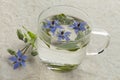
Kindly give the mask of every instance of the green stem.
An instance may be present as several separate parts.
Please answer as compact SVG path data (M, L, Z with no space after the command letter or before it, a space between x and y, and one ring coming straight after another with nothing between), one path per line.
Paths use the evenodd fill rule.
M24 50L23 55L24 55L31 45L30 44L26 46Z
M23 51L28 47L26 45L25 47L20 50Z

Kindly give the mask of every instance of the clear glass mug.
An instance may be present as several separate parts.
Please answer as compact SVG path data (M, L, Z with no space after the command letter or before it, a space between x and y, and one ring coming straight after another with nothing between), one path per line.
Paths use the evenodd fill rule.
M69 43L63 44L65 43L61 43L58 45L62 45L63 48L59 49L55 46L50 43L49 43L52 39L54 42L54 38L49 37L42 29L42 21L51 16L61 14L61 13L64 14L72 16L77 18L80 19L84 20L89 26L92 27L90 20L87 14L81 9L76 8L71 6L59 5L51 7L50 7L41 12L39 16L38 23L38 35L37 44L37 48L39 55L39 57L43 63L45 63L49 69L56 71L59 71L64 72L72 70L76 68L77 68L78 64L79 66L80 64L87 54L88 55L94 55L99 54L103 52L105 48L107 48L110 41L110 39L109 35L105 30L101 29L93 29L91 28L90 30L85 36L76 41L68 42ZM68 48L72 48L77 47L73 45L76 44L77 44L79 48L80 49L74 50L66 50L66 44L70 47Z

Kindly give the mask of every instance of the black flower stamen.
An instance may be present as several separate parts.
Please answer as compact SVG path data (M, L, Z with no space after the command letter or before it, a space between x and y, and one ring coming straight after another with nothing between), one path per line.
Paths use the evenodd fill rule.
M80 27L80 23L76 26Z
M18 61L21 61L23 59L19 58Z
M54 25L54 23L56 22L52 21L52 25Z
M61 31L61 35L65 34L64 33L64 31Z
M55 23L56 22L52 21L51 24L50 28L53 28Z

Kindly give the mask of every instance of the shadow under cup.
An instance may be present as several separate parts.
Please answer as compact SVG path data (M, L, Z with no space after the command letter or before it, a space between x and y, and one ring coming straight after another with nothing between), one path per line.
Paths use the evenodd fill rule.
M37 44L37 48L39 55L40 58L42 62L46 64L49 69L56 71L64 72L69 71L75 69L79 65L86 55L86 47L90 40L91 27L89 30L89 32L88 32L82 37L78 40L65 42L64 41L62 42L56 41L54 45L53 42L54 44L54 38L49 37L47 33L42 29L43 24L42 24L44 20L52 16L60 14L63 14L78 18L79 19L84 20L87 24L87 25L91 26L88 20L87 20L88 18L86 14L82 11L81 10L74 7L68 6L55 6L51 7L47 9L40 13L42 14L39 15L38 26L38 35Z

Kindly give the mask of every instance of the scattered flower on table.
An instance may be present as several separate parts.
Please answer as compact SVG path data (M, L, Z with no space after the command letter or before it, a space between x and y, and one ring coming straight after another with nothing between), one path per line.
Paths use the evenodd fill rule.
M19 49L16 55L9 58L9 60L11 60L12 61L14 65L14 69L16 69L21 66L25 67L26 66L25 62L27 58L28 57L23 54L22 53Z
M73 28L76 34L80 31L85 31L86 29L85 28L86 22L80 22L74 21L72 25L68 26L72 28Z

